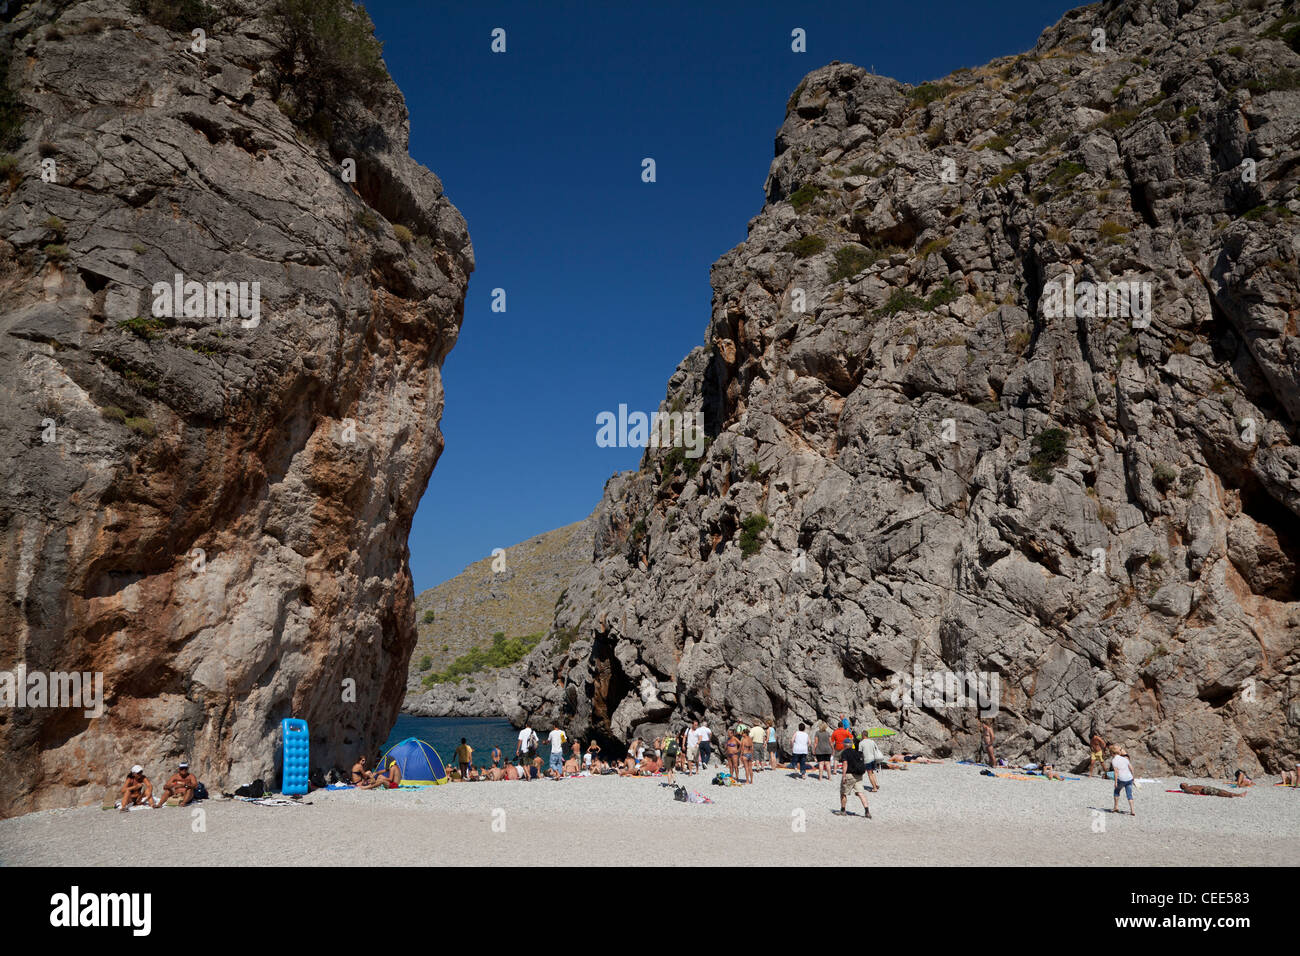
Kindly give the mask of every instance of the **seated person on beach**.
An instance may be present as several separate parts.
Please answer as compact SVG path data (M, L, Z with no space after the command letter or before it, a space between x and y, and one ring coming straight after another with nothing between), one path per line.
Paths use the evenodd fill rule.
M1294 787L1300 786L1300 763L1293 771L1282 770L1281 774L1281 784Z
M370 780L372 773L366 767L367 762L366 758L363 754L354 765L351 771L351 781L353 785L360 785Z
M1042 771L1043 775L1049 779L1064 780L1064 776L1055 770L1054 764L1047 763L1043 766Z
M661 772L662 764L660 760L654 756L647 754L643 759L641 765L641 771L643 775L652 775Z
M152 784L144 774L143 767L139 765L134 765L126 777L121 791L119 807L124 812L136 805L151 806L151 799L153 791Z
M1232 793L1228 792L1215 787L1191 784L1184 782L1180 784L1180 789L1184 792L1197 795L1205 795L1221 797L1244 797L1246 794Z
M570 757L564 764L563 771L564 775L573 775L579 773L580 767L579 760L575 757Z
M391 760L387 769L372 775L370 779L360 785L360 789L370 789L375 788L394 789L400 784L402 777L400 768L395 760Z
M543 760L538 756L533 758L531 766L529 768L529 780L539 780L542 775Z
M1233 783L1238 787L1244 788L1253 786L1254 782L1243 770L1238 769L1235 771Z
M198 780L190 773L188 762L181 761L176 772L169 778L156 801L156 806L162 806L172 797L180 797L180 806L187 806L193 799Z
M508 762L503 769L503 775L501 779L509 781L516 781L520 779L517 765Z

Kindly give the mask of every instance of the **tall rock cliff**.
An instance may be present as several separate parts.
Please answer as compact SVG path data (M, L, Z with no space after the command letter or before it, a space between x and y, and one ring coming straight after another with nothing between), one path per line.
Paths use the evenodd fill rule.
M717 261L707 346L691 351L670 380L662 410L702 408L710 444L698 463L675 451L649 450L639 471L612 478L597 514L596 561L567 591L549 640L532 655L517 719L558 714L574 732L624 739L694 715L730 722L774 714L786 740L796 721L840 717L898 728L900 742L944 753L973 753L979 711L942 682L972 672L997 690L995 728L1003 754L1079 762L1092 726L1127 744L1146 770L1278 769L1300 750L1300 345L1297 335L1300 173L1300 17L1281 4L1132 0L1081 7L1044 32L1034 50L914 88L842 63L811 72L791 97L765 187L767 200L743 243Z
M0 439L9 452L0 460L0 670L103 675L103 714L87 719L81 706L0 710L0 814L85 801L137 761L155 775L183 753L211 786L276 775L278 721L294 715L310 722L314 764L340 762L381 742L400 706L416 635L407 542L412 516L442 448L440 365L456 341L473 254L465 224L435 175L407 156L408 114L383 66L366 17L339 3L285 4L298 17L275 16L270 3L45 2L9 11L0 27L6 61L4 192L0 200ZM183 295L168 309L169 289L180 281Z

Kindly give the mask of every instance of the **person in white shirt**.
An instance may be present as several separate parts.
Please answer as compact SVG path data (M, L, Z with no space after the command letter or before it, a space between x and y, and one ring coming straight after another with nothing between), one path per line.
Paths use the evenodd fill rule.
M520 763L527 764L536 748L538 739L536 734L530 727L526 726L519 732L515 757L521 758Z
M563 775L564 749L565 735L559 727L558 722L554 722L552 731L548 734L548 743L550 750L549 769L557 775Z
M1117 745L1112 745L1112 769L1114 773L1114 812L1119 814L1119 796L1121 789L1125 791L1129 806L1130 816L1135 816L1133 793L1133 786L1135 781L1134 772L1125 747Z
M700 753L700 766L702 770L705 770L711 758L711 739L712 735L706 721L700 723L697 733Z
M699 755L699 726L698 721L692 721L691 725L686 734L687 757L687 766L692 773L699 771L698 763Z
M797 730L793 736L791 748L792 754L792 769L797 767L800 773L800 779L806 779L806 774L809 750L809 738L804 724L800 723Z

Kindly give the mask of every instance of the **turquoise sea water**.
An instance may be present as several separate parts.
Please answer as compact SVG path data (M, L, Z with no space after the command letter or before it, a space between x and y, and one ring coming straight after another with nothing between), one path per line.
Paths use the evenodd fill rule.
M509 759L514 755L518 732L505 718L431 718L400 714L384 746L384 750L408 737L415 737L431 744L449 768L455 764L455 752L463 736L474 749L473 764L479 767L490 766L492 746L499 746L504 759ZM545 760L549 760L549 748L545 742L545 734L539 731L539 754Z

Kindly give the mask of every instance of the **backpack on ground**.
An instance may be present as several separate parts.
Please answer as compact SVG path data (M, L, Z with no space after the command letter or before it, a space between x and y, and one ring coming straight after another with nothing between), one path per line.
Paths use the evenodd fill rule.
M680 802L686 802L688 799L688 793L685 787L679 785L675 787L674 794L674 800Z
M208 799L209 795L205 786L202 782L198 782L195 787L192 802L195 802Z
M250 784L239 787L235 792L236 796L243 797L262 798L266 792L265 782L261 779L256 779Z

